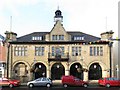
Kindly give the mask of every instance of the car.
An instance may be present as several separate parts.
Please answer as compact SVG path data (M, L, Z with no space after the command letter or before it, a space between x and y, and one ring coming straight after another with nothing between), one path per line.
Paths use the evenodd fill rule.
M110 87L111 86L120 86L120 79L113 77L105 77L107 78L102 78L98 80L98 84L102 86Z
M63 75L65 76L62 76L61 80L62 78L62 84L64 87L73 86L79 86L88 87L88 82L86 81L84 81L76 77L71 75L67 76Z
M32 81L30 81L27 83L27 87L28 86L31 88L35 86L42 86L51 87L52 85L52 80L49 78L43 77L41 77Z
M20 81L18 80L5 78L0 78L0 86L9 86L11 88L15 86L19 86L20 85Z

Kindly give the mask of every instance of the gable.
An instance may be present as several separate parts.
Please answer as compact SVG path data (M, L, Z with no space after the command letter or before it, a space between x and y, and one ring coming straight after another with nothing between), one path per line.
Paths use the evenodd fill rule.
M48 40L52 41L53 40L53 36L64 36L64 41L69 41L69 35L65 30L63 26L60 21L57 21L53 28L52 29L49 35L50 35L50 39Z

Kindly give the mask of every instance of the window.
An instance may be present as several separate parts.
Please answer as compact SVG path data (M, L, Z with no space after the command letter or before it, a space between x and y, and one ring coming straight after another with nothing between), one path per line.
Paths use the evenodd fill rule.
M90 56L93 56L93 47L90 47Z
M27 56L27 47L25 46L18 46L14 48L14 55L17 56Z
M99 47L97 47L97 56L99 56Z
M52 40L64 40L64 35L52 35Z
M90 56L103 56L103 47L97 47L93 46L95 47L90 47Z
M52 56L59 55L64 56L64 47L52 47Z
M82 36L74 36L74 40L84 40L84 37Z
M52 47L52 56L55 56L55 49L56 48Z
M94 56L96 56L96 47L94 47Z
M100 47L100 56L103 56L103 47Z
M61 49L61 55L64 56L64 47L60 47Z
M42 36L34 36L33 35L32 40L42 40Z
M81 56L81 47L72 47L72 56Z
M44 47L35 47L35 56L43 56L44 54Z

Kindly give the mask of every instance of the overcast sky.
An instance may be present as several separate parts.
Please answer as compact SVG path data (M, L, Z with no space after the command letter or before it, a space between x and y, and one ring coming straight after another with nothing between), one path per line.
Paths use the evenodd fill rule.
M118 27L118 1L120 0L0 0L0 34L2 34L4 36L5 31L10 31L10 24L11 20L10 18L12 15L12 27L11 31L17 33L18 37L34 32L43 32L45 31L50 32L54 25L54 18L55 12L59 5L59 9L62 11L63 19L63 25L66 31L79 31L96 36L100 37L100 34L107 31L112 30L115 32L115 37L117 37Z

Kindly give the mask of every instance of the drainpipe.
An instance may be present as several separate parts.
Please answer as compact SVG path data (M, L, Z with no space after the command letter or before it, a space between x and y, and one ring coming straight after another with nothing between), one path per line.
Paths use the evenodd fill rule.
M6 61L7 65L7 78L9 78L9 53L10 49L9 51L10 46L8 42L7 44L7 50L8 48L7 53L7 63Z
M112 46L113 42L110 41L109 44L109 49L110 53L109 53L110 65L110 77L112 77L113 70L112 65L113 64L112 59Z

